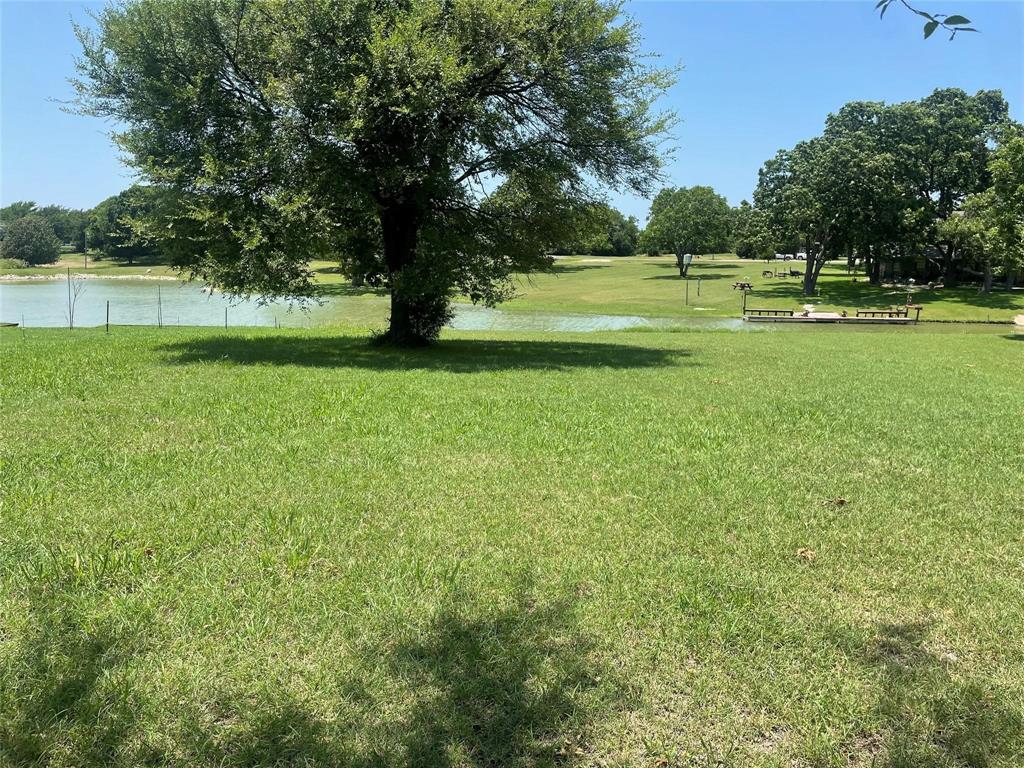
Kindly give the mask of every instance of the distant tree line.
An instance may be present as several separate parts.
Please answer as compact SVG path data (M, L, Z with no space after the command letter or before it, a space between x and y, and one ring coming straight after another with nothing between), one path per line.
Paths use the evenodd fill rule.
M17 201L0 209L0 257L34 266L58 262L62 247L75 252L90 252L94 258L108 258L122 260L129 264L155 254L155 241L149 228L163 196L155 187L135 185L99 203L93 209L73 209L58 205L37 206L34 201Z
M776 254L805 253L804 292L813 295L822 266L829 260L846 259L850 268L863 268L872 283L901 277L952 285L967 279L978 283L983 291L990 291L999 276L1009 289L1024 270L1024 127L1008 118L1008 105L999 91L981 91L972 96L959 89L941 89L922 100L888 105L881 102L852 102L828 118L822 135L779 152L762 166L752 200L731 209L725 199L706 186L663 189L653 200L647 224L640 236L640 248L647 253L703 254L731 250L743 258L771 258Z

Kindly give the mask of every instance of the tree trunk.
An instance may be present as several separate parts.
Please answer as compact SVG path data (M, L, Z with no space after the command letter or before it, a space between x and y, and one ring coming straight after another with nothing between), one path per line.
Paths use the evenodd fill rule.
M985 293L990 293L993 285L993 270L992 263L990 258L986 258L984 265L984 274L982 291Z
M403 285L403 273L414 263L420 220L419 212L413 204L406 202L388 202L381 205L379 211L385 264L387 268L390 293L391 312L386 340L397 345L421 345L427 340L420 338L415 329L414 310L408 294L408 286Z
M871 258L868 270L869 276L869 283L873 285L879 285L881 277L880 273L881 263L881 258L877 248L871 250Z
M951 287L956 286L958 282L954 264L955 252L955 247L953 243L947 243L943 255L941 271L941 280L946 286Z
M1006 269L1005 284L1005 290L1009 291L1013 289L1015 276L1015 271L1012 267L1008 265Z
M803 279L803 294L810 297L816 293L816 284L821 267L825 255L824 249L811 244L809 237L805 242L805 246L804 251L806 255L805 262L805 267Z

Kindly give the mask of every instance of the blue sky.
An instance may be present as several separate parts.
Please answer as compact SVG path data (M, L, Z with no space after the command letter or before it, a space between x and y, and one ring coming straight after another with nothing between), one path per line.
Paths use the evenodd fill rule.
M674 133L675 153L666 170L671 185L709 184L735 204L751 194L760 165L777 150L819 133L826 115L852 100L900 101L921 98L937 87L960 87L968 91L1002 89L1017 120L1024 118L1024 2L916 1L930 11L969 15L982 34L960 36L952 43L939 34L924 42L919 19L895 6L880 23L871 0L815 2L633 2L627 10L641 23L647 51L658 54L664 64L684 66L677 85L665 96L662 106L677 112L681 120ZM54 100L69 99L74 57L79 49L68 19L86 20L87 3L0 1L0 203L23 199L88 208L131 183L133 174L121 164L105 133L109 129L98 119L66 114ZM613 204L643 220L649 201L629 195L611 194Z

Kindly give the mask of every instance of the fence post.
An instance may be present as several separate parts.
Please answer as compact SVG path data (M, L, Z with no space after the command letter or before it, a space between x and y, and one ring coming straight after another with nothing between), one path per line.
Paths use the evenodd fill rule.
M110 302L108 299L106 302L106 333L109 334L109 329L110 307Z

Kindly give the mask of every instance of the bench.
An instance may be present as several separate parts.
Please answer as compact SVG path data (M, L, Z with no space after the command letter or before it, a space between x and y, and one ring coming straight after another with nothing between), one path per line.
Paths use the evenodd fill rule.
M794 311L789 309L752 309L748 308L743 310L745 315L776 316L792 317L794 315Z
M737 289L750 290L752 289L752 283L739 281L733 283L733 290Z
M856 315L858 317L878 317L882 318L893 317L908 317L908 310L904 309L898 310L857 310Z

